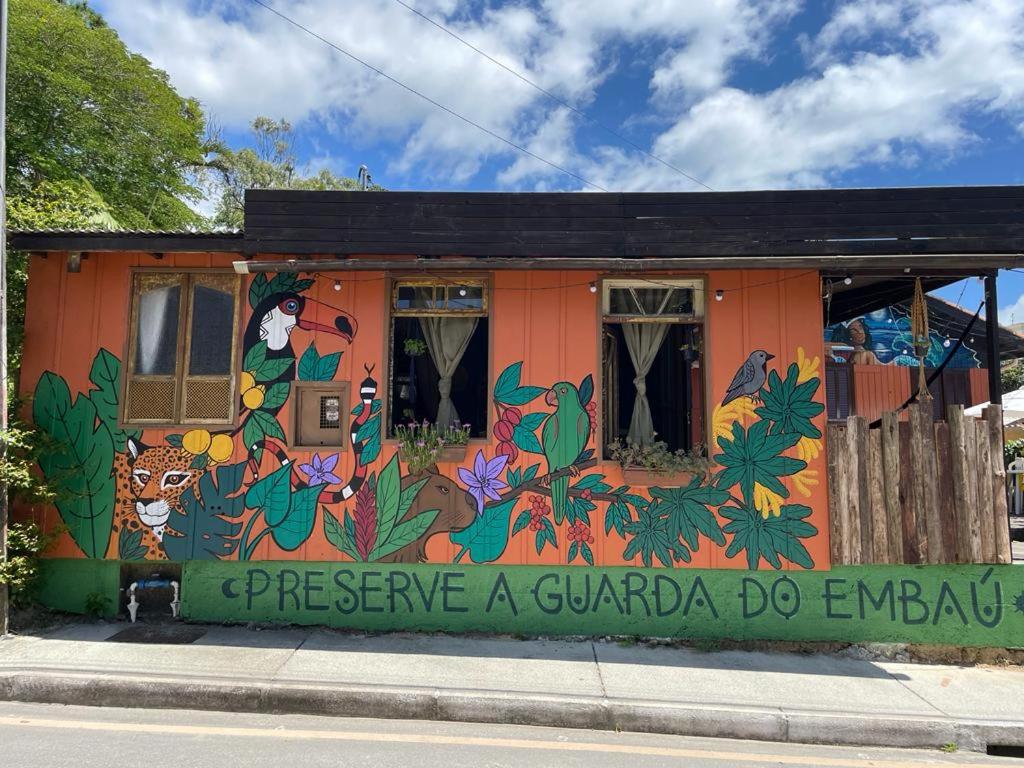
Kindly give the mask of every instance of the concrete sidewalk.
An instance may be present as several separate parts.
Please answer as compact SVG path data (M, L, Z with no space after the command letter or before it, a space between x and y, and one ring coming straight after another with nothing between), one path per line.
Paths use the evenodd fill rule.
M932 748L955 742L961 749L984 750L988 744L1024 746L1024 670L868 661L840 656L730 651L714 652L584 641L526 641L417 635L358 636L313 629L252 630L236 626L72 624L46 635L0 639L0 699L52 703L314 714L555 726L815 743Z

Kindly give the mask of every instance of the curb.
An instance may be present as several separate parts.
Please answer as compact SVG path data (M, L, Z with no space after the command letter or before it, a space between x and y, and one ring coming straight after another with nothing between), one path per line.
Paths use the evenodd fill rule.
M778 709L733 708L597 697L422 688L369 687L261 681L226 681L22 671L0 673L0 701L126 708L183 709L218 711L507 724L831 745L906 748L937 748L954 742L961 750L984 752L989 744L1024 747L1024 721L964 720L947 717L876 717L853 713L806 712Z

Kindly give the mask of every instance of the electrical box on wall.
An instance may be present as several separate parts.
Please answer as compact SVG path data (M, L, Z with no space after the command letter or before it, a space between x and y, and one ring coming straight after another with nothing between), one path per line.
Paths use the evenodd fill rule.
M292 448L345 448L347 443L349 382L305 382L299 381L294 383L293 441Z

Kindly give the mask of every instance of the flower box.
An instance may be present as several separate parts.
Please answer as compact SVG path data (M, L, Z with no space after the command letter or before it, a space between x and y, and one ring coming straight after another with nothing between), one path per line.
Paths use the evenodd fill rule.
M626 485L641 487L657 486L662 487L675 487L689 485L695 477L707 477L707 470L685 470L673 471L648 469L643 467L629 467L623 469L623 480Z
M443 448L437 456L436 463L460 463L464 461L467 453L468 446L464 445L458 446L448 446ZM401 446L399 449L399 456L402 461L408 463Z

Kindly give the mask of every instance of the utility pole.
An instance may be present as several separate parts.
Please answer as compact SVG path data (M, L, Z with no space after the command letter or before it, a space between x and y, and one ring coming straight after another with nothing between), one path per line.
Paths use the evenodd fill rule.
M8 411L7 284L6 156L6 103L8 16L8 0L0 0L0 430L4 436L0 440L0 456L5 450L6 432L8 428ZM8 506L8 492L6 484L0 483L0 563L7 560L7 537L9 513ZM5 584L0 584L0 637L8 633L9 626L9 587Z

